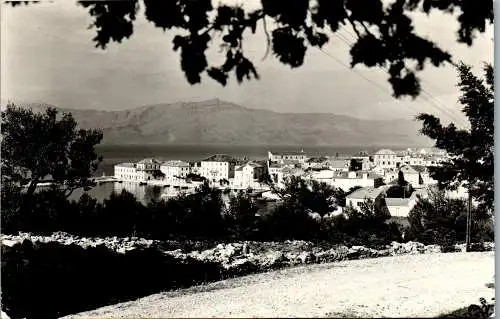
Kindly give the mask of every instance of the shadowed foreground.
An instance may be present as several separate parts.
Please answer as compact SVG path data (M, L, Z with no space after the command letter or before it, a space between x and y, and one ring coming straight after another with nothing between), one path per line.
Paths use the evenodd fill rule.
M494 252L481 253L460 253L413 255L349 261L327 264L300 267L239 278L174 292L156 294L133 301L110 306L68 317L233 317L314 317L323 316L336 317L344 315L360 317L384 316L389 317L432 317L451 312L470 304L477 303L480 296L490 300L494 295L494 290L484 286L494 275Z

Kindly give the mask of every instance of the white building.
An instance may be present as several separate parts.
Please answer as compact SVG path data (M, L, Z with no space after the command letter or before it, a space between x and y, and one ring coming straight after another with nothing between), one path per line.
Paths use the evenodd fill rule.
M403 175L404 179L414 187L418 187L419 185L423 185L423 180L421 177L420 172L411 166L407 165L400 167L399 171L403 173Z
M382 186L377 188L371 187L364 187L357 190L346 196L346 206L351 206L355 208L359 208L361 203L366 202L364 201L370 200L375 201L378 197L383 195L383 194L386 189L387 188Z
M384 176L386 171L385 169L379 166L375 166L371 168L371 172L372 172L380 176Z
M160 169L163 174L165 174L165 179L170 180L178 178L185 178L190 172L190 163L178 160L174 161L168 161L161 164Z
M273 183L282 183L283 179L283 168L280 164L274 163L270 163L268 166L268 172L271 179Z
M300 152L274 152L268 151L268 160L272 162L278 163L295 162L302 164L306 163L308 159L307 155L302 151Z
M397 169L386 169L384 172L383 178L383 182L387 184L392 182L396 180L397 179L399 174L399 170Z
M253 162L249 162L237 167L236 166L234 176L233 185L237 187L242 187L246 188L255 186L257 180L264 174L265 169L262 165Z
M381 149L374 154L373 157L374 164L383 168L396 168L397 166L397 157L395 152L389 149Z
M385 203L389 212L392 217L408 217L409 213L413 207L415 203L415 201L413 201L409 198L385 198Z
M201 175L201 162L194 162L190 163L190 173L193 174Z
M136 165L133 163L119 163L121 164L114 165L114 177L120 180L125 181L137 180L136 169Z
M442 163L443 159L442 157L435 156L432 156L424 158L424 166L431 167L439 166Z
M331 184L331 182L333 178L335 175L335 171L333 170L322 170L318 171L313 171L311 174L311 179L315 180L319 182L323 182L329 184Z
M400 170L403 174L406 181L407 181L415 188L423 188L432 185L437 184L437 181L431 178L428 169L424 166L411 166L407 165L400 168Z
M370 160L369 156L353 156L352 155L351 160L355 160L359 162L361 165L361 170L368 170L371 168L372 164L370 161ZM350 162L349 160L348 167L349 167Z
M372 172L362 171L340 172L336 173L331 181L331 185L335 187L341 188L342 190L347 191L351 188L356 186L367 187L374 187L383 179L378 175L377 175Z
M410 156L409 165L415 166L413 165L424 166L426 162L426 161L424 157L422 156L412 156L411 158Z
M138 162L136 165L137 170L144 171L160 171L161 162L155 159L151 158L147 158Z
M283 186L285 181L292 176L298 177L306 179L305 177L306 173L303 169L299 168L287 167L279 167L281 166L272 167L276 164L272 164L269 169L269 173L272 180L276 187L281 187Z
M121 181L130 182L143 182L147 180L150 175L147 171L137 169L137 165L133 163L122 163L114 166L114 177Z
M409 198L402 199L404 198L385 198L385 202L391 216L396 217L408 217L409 214L418 201L418 197L424 198L428 198L428 191L425 189L421 189L413 192Z
M345 172L349 171L349 160L343 159L332 159L327 161L328 168L333 171L345 171Z
M410 165L410 160L411 156L409 152L407 151L399 151L397 152L396 153L396 166L399 167L403 166L404 165Z
M221 180L225 180L229 181L230 179L234 178L235 173L235 169L237 161L230 156L222 154L218 154L210 157L202 161L199 170L199 174L207 179L212 182L218 182Z

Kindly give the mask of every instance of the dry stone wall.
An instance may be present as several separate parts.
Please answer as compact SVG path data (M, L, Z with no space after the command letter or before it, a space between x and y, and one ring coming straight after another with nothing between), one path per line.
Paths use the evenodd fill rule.
M291 266L316 263L325 263L353 259L385 257L408 254L441 253L441 247L434 245L426 246L418 242L398 243L394 242L380 251L362 246L325 245L315 246L312 242L300 241L268 242L237 242L208 245L201 243L191 243L186 247L183 242L163 242L138 238L84 238L58 232L48 236L37 236L26 233L15 235L0 235L2 258L2 309L12 318L42 317L46 318L57 317L131 299L165 290L195 285L200 283L213 281ZM487 243L475 248L481 250L494 250L494 243ZM464 245L456 245L455 251L464 251ZM189 247L206 247L194 250Z

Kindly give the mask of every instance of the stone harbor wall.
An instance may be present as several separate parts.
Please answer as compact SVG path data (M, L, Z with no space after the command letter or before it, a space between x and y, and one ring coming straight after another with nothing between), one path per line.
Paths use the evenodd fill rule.
M360 246L324 245L316 246L311 242L304 241L211 243L183 242L165 242L134 238L84 238L56 232L50 236L35 236L24 232L18 235L0 235L2 263L2 309L12 318L42 317L47 318L58 317L132 299L166 290L175 289L213 281L291 266L316 263L325 263L351 259L383 257L407 254L440 253L441 247L433 245L426 246L417 242L399 243L394 242L381 251ZM494 242L480 245L476 250L494 250ZM454 251L464 251L464 245L457 245Z

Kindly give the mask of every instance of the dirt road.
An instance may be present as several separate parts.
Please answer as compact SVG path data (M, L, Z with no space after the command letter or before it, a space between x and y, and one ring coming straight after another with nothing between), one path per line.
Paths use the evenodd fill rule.
M129 302L105 307L73 316L89 318L146 317L305 317L339 316L344 315L360 317L400 317L404 316L417 317L431 317L450 312L473 303L478 303L478 297L494 298L494 289L485 288L486 282L491 282L494 271L494 251L484 253L465 253L412 255L340 262L336 263L300 267L239 278L171 293L160 293Z

